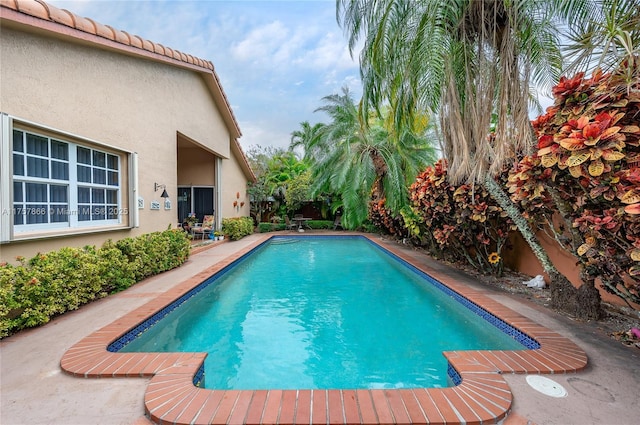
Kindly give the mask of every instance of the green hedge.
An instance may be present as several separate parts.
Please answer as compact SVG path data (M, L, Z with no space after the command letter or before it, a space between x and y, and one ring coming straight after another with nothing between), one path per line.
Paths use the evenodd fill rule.
M285 224L283 223L277 223L261 222L258 226L258 232L261 233L266 233L274 231L283 230L285 229Z
M313 229L333 229L334 223L333 221L325 220L311 220L306 223Z
M285 230L285 223L274 223L264 222L258 224L258 231L261 233L266 233L270 232L275 231ZM325 220L309 220L306 224L312 229L333 229L333 221Z
M94 246L86 246L82 248L66 248L44 254L39 254L28 260L23 257L18 258L20 265L0 264L0 339L24 328L38 326L48 322L50 318L70 310L74 310L91 301L125 289L148 276L174 268L182 264L188 258L190 250L190 242L185 232L178 230L167 230L144 235L134 238L127 238L117 242L108 241L99 249Z
M224 218L222 221L222 233L227 237L232 240L238 240L254 232L253 219L250 217L238 217L234 218Z

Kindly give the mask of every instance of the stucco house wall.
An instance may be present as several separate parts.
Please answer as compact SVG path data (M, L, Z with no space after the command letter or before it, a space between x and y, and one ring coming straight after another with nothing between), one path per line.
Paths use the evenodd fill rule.
M193 175L204 179L206 184L218 187L220 192L245 192L247 184L254 177L237 142L240 132L211 64L167 49L159 53L124 44L116 38L120 33L113 31L115 41L100 36L100 24L84 31L54 21L58 13L75 17L74 25L79 26L81 18L41 2L32 0L0 3L0 113L2 117L2 134L0 202L3 210L0 243L0 261L11 261L18 255L27 257L64 246L100 245L107 239L117 239L165 229L176 225L182 218L177 215L177 186L191 183ZM12 184L15 161L14 129L50 139L52 153L54 141L69 142L71 158L66 158L72 179L75 172L75 147L86 147L106 154L109 160L119 159L119 189L118 217L103 223L97 221L88 227L77 221L75 226L15 226L13 221L15 192L22 190ZM221 216L249 215L247 201L246 212L226 208L226 202L221 205ZM169 194L168 203L161 197L163 189ZM74 187L72 183L69 196L75 200ZM150 208L155 201L160 208ZM169 54L185 60L174 60Z

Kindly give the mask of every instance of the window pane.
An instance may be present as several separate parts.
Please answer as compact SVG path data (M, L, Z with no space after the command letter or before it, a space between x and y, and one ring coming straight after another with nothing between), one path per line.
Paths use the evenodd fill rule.
M118 157L114 155L107 155L107 168L108 168L112 170L118 170Z
M51 157L54 158L64 160L68 160L68 144L55 140L51 140Z
M78 163L86 164L90 165L91 163L91 153L90 149L85 148L81 147L77 147L77 159Z
M27 153L41 156L45 157L49 157L48 148L48 140L47 138L28 133L27 134Z
M106 184L106 171L102 169L98 169L94 168L93 171L93 183L98 184Z
M105 168L106 166L106 154L102 152L94 151L93 154L93 165L98 167L102 167Z
M27 157L27 175L32 177L49 178L49 171L48 169L49 165L49 161L46 159L42 159L34 157Z
M81 203L89 203L91 202L90 197L90 189L85 187L79 187L78 190L78 202Z
M26 216L25 214L27 224L40 224L48 222L48 206L45 204L27 204L26 207Z
M21 182L15 182L14 180L13 186L14 202L21 202L24 200L23 195L23 183Z
M50 202L61 203L65 203L68 201L67 196L67 186L61 185L50 185Z
M17 130L13 130L13 151L18 152L24 152L23 147L23 132Z
M50 218L52 223L68 222L68 216L69 218L68 209L68 205L55 205L50 208Z
M106 218L106 209L104 205L93 205L92 208L92 220L105 220Z
M47 202L47 184L26 183L26 202Z
M51 174L53 179L64 180L69 180L69 172L68 163L61 162L55 161L51 161Z
M90 214L91 210L91 206L86 204L80 204L78 208L78 220L81 221L89 221L91 218Z
M14 203L13 208L14 224L16 225L20 225L24 224L24 217L23 213L24 209L24 204L20 204Z
M105 191L102 189L92 189L92 203L97 204L104 204L105 202Z
M14 154L13 157L13 174L17 176L23 176L24 174L24 155Z
M106 193L106 203L109 204L117 204L117 193L119 193L115 190L107 190Z
M77 177L79 182L90 183L91 183L91 168L89 167L78 165L77 168Z
M113 186L118 186L118 174L117 172L109 171L108 174L108 185Z
M114 206L107 206L107 219L112 220L118 219L118 209Z

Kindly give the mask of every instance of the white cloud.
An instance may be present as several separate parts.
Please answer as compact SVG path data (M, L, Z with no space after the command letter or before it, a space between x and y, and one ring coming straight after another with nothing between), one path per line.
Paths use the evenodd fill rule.
M300 60L301 64L308 68L340 70L345 70L357 68L357 62L351 58L346 41L340 36L333 32L329 32L324 35L317 43L315 47L304 52Z
M293 127L290 129L273 126L273 123L250 121L241 121L239 124L242 129L243 137L239 140L244 150L251 146L260 146L264 147L268 146L272 146L285 149L289 146L291 134L298 127Z
M255 28L248 33L244 39L239 42L232 45L231 52L234 58L242 61L261 62L265 61L269 58L273 58L279 56L281 60L287 60L287 48L282 48L289 36L289 30L279 21L275 21Z

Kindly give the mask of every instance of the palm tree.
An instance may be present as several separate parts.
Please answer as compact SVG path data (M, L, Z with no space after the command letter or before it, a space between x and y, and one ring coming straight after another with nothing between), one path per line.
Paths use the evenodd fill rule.
M633 63L640 54L640 3L636 0L601 0L596 3L587 20L580 25L572 27L568 34L570 42L565 48L570 64L565 71L572 73L583 71L587 73L592 72L594 67L600 68L605 72L616 70L620 71L622 64L627 60L627 69L631 70L634 68Z
M317 123L312 125L307 121L300 123L301 129L291 132L291 141L289 146L289 150L294 150L299 147L304 148L304 161L310 161L315 157L320 155L322 147L319 139L320 131L324 124L322 123Z
M396 126L411 124L416 110L437 110L442 132L443 155L449 162L449 177L454 184L463 181L482 183L514 222L552 281L553 300L555 307L566 308L567 294L574 294L572 284L556 270L526 220L494 177L515 153L530 153L535 140L528 113L530 84L546 86L559 77L562 66L558 27L570 17L575 23L592 14L593 0L461 0L453 1L431 0L416 1L398 0L337 0L338 20L349 35L349 43L352 53L360 38L365 42L360 56L363 85L363 113L367 114L369 108L387 104L394 110ZM487 137L492 127L492 116L498 117L493 138ZM569 308L572 313L581 314L580 307L574 301Z
M408 202L407 191L407 183L415 178L416 173L435 160L435 149L423 138L411 131L404 131L400 134L388 131L379 120L365 124L351 94L347 88L343 88L342 93L327 96L322 99L325 104L316 110L327 113L331 121L319 127L317 137L311 138L305 146L305 152L312 152L311 165L313 176L312 190L316 193L323 192L339 195L344 210L342 220L345 227L354 228L362 224L368 216L368 205L370 200L385 198L388 206L397 211Z

